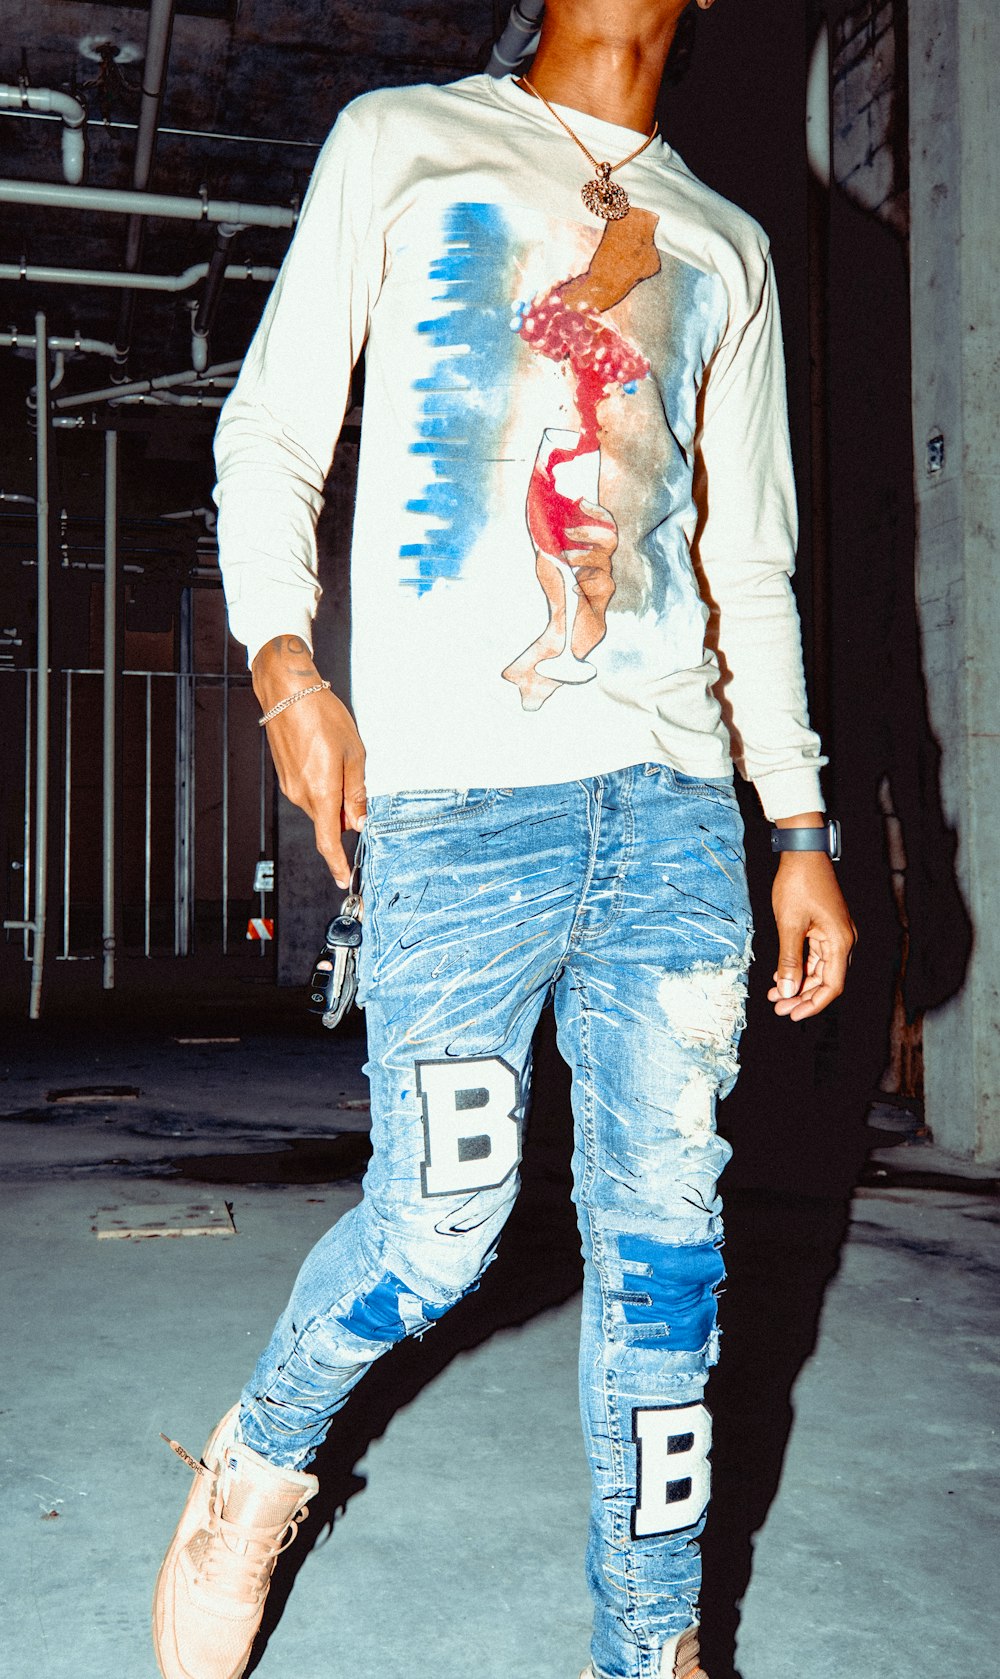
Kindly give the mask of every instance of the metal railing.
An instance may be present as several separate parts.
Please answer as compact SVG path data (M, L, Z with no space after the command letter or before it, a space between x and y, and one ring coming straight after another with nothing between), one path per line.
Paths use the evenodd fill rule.
M112 810L104 810L103 766L94 748L105 687L102 668L75 667L51 673L55 716L61 720L61 783L53 824L58 858L52 914L58 928L57 960L97 959L106 953L109 930L126 954L189 956L198 942L231 955L239 920L266 914L266 894L252 891L254 863L267 852L272 810L271 775L247 672L127 669L121 673L121 763L114 779ZM23 709L23 812L15 812L7 832L21 838L21 856L8 859L20 876L21 922L29 922L34 889L37 672L2 666L0 677L21 687L20 697L4 707L8 717ZM109 872L103 835L111 823L122 868ZM182 615L181 656L190 655L190 608ZM31 960L30 931L20 929L25 958ZM198 832L210 815L219 826L216 834ZM236 808L241 829L234 843L233 822ZM234 789L233 764L238 757L241 772Z

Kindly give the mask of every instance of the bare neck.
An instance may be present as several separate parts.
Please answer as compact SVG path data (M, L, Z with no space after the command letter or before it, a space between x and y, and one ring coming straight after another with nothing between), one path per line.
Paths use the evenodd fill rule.
M653 129L656 103L666 61L683 5L664 7L652 27L606 32L589 31L560 8L546 8L546 23L530 74L531 83L548 100L620 126L647 133Z

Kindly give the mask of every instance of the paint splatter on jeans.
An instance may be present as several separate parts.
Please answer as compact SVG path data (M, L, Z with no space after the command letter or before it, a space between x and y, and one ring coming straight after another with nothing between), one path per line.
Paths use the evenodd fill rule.
M286 1309L242 1399L243 1440L283 1467L308 1463L347 1394L377 1357L407 1335L422 1334L480 1279L516 1195L532 1033L547 995L554 997L560 1049L573 1071L574 1181L585 1263L580 1369L581 1410L593 1486L587 1572L596 1611L591 1659L601 1679L657 1679L661 1645L695 1619L700 1577L698 1540L708 1497L709 1417L701 1402L708 1367L716 1360L715 1294L723 1276L718 1178L730 1151L715 1129L715 1104L735 1081L751 940L741 822L730 783L697 780L652 763L584 781L539 788L430 791L372 798L366 833L366 923L360 994L367 1010L373 1151L362 1198L308 1255Z

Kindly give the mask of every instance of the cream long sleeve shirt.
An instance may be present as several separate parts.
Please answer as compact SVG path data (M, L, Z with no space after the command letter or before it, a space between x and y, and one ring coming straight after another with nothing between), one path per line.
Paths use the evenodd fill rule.
M820 745L807 721L798 620L790 585L797 536L778 311L766 241L754 221L702 185L659 138L616 175L633 207L622 221L599 221L579 198L590 166L544 106L509 81L477 76L452 84L370 92L344 110L318 162L293 242L216 434L220 556L233 630L252 656L274 635L296 633L308 641L319 592L314 528L357 357L366 353L366 383L352 556L352 699L367 756L368 791L553 783L656 760L697 778L726 775L732 757L772 818L819 808ZM635 133L567 109L564 115L595 157L618 161L638 144Z

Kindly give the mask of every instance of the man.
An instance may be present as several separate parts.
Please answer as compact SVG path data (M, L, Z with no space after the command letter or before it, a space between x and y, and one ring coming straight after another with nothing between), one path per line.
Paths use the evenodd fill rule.
M654 131L654 104L684 0L550 0L530 83L486 79L368 94L343 112L318 166L290 253L218 432L220 548L234 632L246 642L281 786L314 820L318 846L342 888L351 882L341 829L363 830L364 928L360 994L368 1013L373 1155L363 1198L314 1248L241 1400L213 1432L157 1586L154 1635L165 1679L236 1679L245 1669L274 1562L318 1485L306 1467L353 1386L393 1343L426 1329L479 1280L515 1196L533 1028L550 994L573 1079L575 1189L585 1261L580 1406L594 1485L587 1570L595 1608L589 1677L684 1679L697 1672L698 1539L707 1502L710 1426L701 1393L716 1352L715 1291L723 1276L718 1178L729 1151L714 1130L715 1101L734 1082L751 935L731 760L754 782L784 846L773 892L782 948L771 1001L794 1022L815 1016L841 991L855 933L831 868L790 583L795 527L778 318L766 243L755 223L700 185ZM353 719L313 665L308 632L317 596L314 526L354 363L367 350L353 569Z

